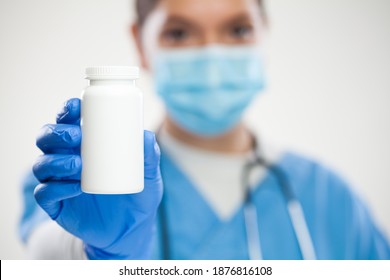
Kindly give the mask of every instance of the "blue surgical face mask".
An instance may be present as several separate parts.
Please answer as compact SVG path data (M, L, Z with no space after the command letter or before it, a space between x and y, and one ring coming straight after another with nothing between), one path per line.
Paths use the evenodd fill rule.
M152 68L155 80L156 90L164 102L171 118L182 128L192 133L202 136L213 136L225 133L235 126L240 120L244 111L252 101L256 94L264 88L265 80L263 55L260 48L253 46L224 46L215 45L206 47L190 49L181 49L159 50L153 58Z

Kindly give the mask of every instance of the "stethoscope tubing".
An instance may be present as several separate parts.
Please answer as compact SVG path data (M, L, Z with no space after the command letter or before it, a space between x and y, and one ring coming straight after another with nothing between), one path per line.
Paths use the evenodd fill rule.
M242 175L242 184L245 192L244 205L244 218L248 252L250 260L258 260L263 259L258 221L257 208L253 201L249 180L251 172L257 167L264 167L275 176L281 189L283 195L286 201L286 206L301 253L304 260L312 260L316 259L316 255L312 239L308 228L303 209L299 201L296 197L285 173L278 167L267 162L261 155L258 145L257 139L253 136L253 140L254 160L247 163L244 167ZM162 257L166 260L171 259L170 247L170 241L168 231L167 213L164 194L160 206L159 219L161 229Z
M256 166L265 167L270 173L274 175L277 180L286 203L288 214L292 224L295 235L296 236L303 260L313 260L317 259L315 249L313 243L304 214L302 206L295 194L291 185L284 171L275 165L268 163L263 156L259 148L257 139L253 135L254 160L247 163L244 169L242 180L246 192L245 207L252 209L256 209L255 205L252 200L249 181L250 174ZM250 223L254 225L250 227L246 226L247 230L247 243L250 259L261 259L262 254L261 249L260 235L258 223L257 213L249 215L245 215L245 224ZM248 229L254 232L250 233L249 234ZM253 212L253 210L248 210L248 212Z

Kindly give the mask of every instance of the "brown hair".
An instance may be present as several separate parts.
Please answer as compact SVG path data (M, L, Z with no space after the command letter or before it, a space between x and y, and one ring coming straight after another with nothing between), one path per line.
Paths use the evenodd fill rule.
M136 0L136 8L137 22L139 26L142 26L148 16L158 3L161 0ZM264 1L262 0L257 0L260 6L263 15L266 20L266 15L264 7Z

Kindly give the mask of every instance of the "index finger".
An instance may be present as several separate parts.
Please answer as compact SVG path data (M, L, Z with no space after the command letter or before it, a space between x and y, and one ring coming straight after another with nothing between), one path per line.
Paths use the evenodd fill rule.
M57 115L57 116L56 120L58 124L76 124L76 125L80 124L80 119L81 103L80 99L76 98L72 98L64 103L64 105L60 112Z

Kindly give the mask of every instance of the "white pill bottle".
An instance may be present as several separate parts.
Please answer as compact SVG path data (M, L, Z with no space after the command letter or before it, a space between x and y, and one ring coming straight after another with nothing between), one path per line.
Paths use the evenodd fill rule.
M144 146L143 113L143 94L135 83L139 76L139 68L135 67L115 66L104 66L86 68L86 77L89 81L89 84L82 93L81 104L81 126L82 134L81 153L82 163L81 186L83 192L95 194L128 194L142 192L144 185Z

